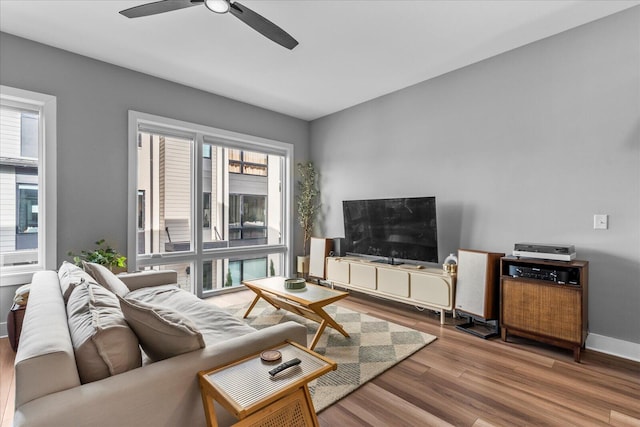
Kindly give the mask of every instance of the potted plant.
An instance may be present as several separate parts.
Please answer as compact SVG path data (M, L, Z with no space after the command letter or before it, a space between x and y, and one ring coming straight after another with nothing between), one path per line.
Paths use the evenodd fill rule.
M297 264L297 271L304 275L308 273L309 259L307 252L307 244L311 237L315 220L320 206L318 199L320 193L318 189L317 179L318 175L312 162L298 163L297 167L300 177L298 184L299 193L297 197L297 206L298 220L303 232L303 255L298 257Z
M107 267L115 273L126 271L126 260L127 258L108 245L106 245L104 239L101 239L95 242L97 246L93 251L81 251L80 254L76 254L71 251L69 251L67 255L72 257L74 263L78 266L82 267L82 261L90 262L103 265Z

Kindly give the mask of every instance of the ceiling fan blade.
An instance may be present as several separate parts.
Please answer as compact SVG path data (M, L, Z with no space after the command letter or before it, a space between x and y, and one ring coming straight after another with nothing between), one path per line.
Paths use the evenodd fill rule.
M190 0L162 0L156 2L144 4L120 11L119 13L129 18L134 18L147 16L172 11L197 5L202 3L202 1L193 2Z
M282 29L270 21L247 7L242 5L237 2L230 3L230 12L239 19L266 37L286 48L291 50L297 46L298 42L290 35Z

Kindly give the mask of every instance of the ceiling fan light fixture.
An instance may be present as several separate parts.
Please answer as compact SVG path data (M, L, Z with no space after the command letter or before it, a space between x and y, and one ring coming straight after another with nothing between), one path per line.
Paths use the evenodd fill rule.
M226 0L205 0L204 3L207 8L213 12L221 14L226 13L228 12L230 8L230 3Z

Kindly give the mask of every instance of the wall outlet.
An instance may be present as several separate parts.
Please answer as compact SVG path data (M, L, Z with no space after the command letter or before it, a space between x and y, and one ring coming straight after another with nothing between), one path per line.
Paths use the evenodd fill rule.
M608 229L608 215L606 214L594 214L593 219L593 228L596 229Z

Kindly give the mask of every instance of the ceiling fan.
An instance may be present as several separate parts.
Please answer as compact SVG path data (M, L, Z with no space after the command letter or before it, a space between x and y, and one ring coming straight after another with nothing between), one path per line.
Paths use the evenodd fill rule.
M216 13L223 14L229 12L261 34L284 47L291 50L299 44L291 35L264 17L239 3L232 0L162 0L133 7L118 12L128 18L134 18L152 15L181 9L203 4L210 10Z

